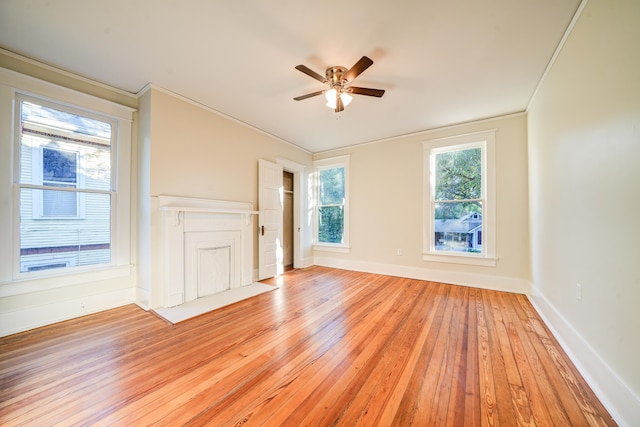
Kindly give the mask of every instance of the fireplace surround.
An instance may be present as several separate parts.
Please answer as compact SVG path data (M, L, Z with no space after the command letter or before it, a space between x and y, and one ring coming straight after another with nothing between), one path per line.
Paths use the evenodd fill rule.
M159 207L162 214L162 263L164 270L164 307L173 307L206 296L243 286L253 284L253 229L253 215L257 214L251 203L192 198L161 195L159 199Z

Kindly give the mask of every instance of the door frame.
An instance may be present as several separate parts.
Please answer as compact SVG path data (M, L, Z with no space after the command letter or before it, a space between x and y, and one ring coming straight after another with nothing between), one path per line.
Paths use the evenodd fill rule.
M302 227L301 220L304 216L304 204L302 204L304 191L304 175L305 165L281 157L277 157L275 163L283 166L283 170L293 174L294 187L293 214L293 268L303 268L303 248L302 241L303 234L307 230Z

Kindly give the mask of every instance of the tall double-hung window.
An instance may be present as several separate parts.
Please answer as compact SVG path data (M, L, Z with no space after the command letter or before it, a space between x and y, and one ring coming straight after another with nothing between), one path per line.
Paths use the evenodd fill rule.
M315 193L315 207L314 211L315 225L314 229L315 241L315 248L321 250L348 251L349 247L349 155L314 161Z
M19 229L21 273L77 266L86 266L111 263L112 249L111 225L112 221L112 206L117 195L112 184L112 153L115 122L107 117L80 111L36 98L18 96L16 100L18 121L19 151L20 224Z
M3 240L0 250L1 284L15 280L40 279L59 274L81 273L84 280L91 280L90 274L96 270L110 269L110 277L129 274L130 220L130 191L131 109L33 79L2 71L0 75L0 108L2 127L3 151L13 146L12 154L1 159L4 170L12 171L12 176L1 176L0 197L11 202L0 207L1 218L8 219L1 224L2 233L13 238ZM100 274L95 278L104 279L106 275ZM46 282L50 288L53 282Z
M494 130L477 133L428 141L424 143L425 192L424 197L425 226L423 258L428 261L435 261L494 266L495 262L495 178L494 151L495 139Z

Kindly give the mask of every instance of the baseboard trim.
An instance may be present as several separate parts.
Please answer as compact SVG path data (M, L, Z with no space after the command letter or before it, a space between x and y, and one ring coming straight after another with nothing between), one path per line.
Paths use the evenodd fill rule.
M114 291L81 297L4 313L0 313L0 336L6 336L55 323L95 313L124 305L135 303L135 288L131 287Z
M315 256L315 265L379 274L429 281L509 292L523 294L529 294L531 289L530 281L524 279L491 275L484 275L464 272L439 270L398 265L377 263L362 261L344 260L321 256Z
M588 343L538 289L534 286L530 295L529 299L536 310L573 363L617 423L621 426L632 426L640 419L640 398L634 394L631 390L595 351Z
M314 265L314 258L312 257L306 257L301 260L301 268L306 268L310 267Z

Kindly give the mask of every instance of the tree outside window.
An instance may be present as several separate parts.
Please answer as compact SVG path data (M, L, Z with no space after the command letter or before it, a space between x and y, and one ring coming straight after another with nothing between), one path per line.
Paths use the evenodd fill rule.
M349 155L319 160L314 162L315 222L315 248L320 250L349 251L349 197L348 193L349 171Z
M483 203L482 186L482 151L481 147L475 147L434 153L435 173L434 218L435 250L482 253L481 239L479 235L482 231L482 207Z
M327 169L319 171L319 192L318 215L318 241L322 243L343 243L344 221L345 177L345 171L343 167L337 168Z

